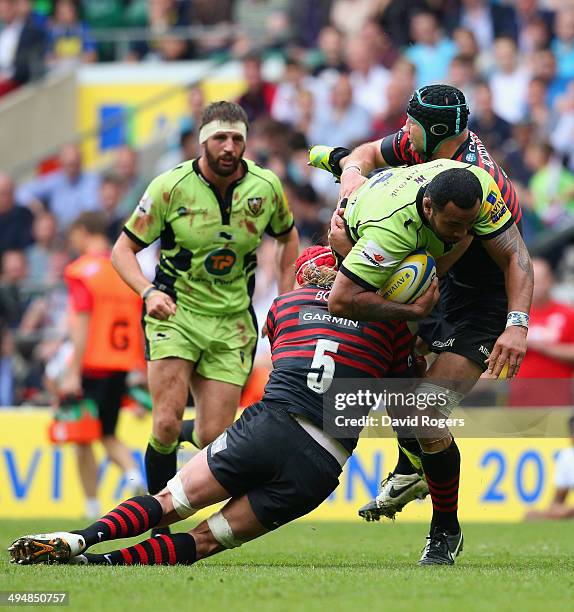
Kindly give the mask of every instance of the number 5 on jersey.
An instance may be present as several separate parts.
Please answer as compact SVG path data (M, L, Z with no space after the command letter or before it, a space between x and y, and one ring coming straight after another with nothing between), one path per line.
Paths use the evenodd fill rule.
M307 386L316 393L323 394L328 390L332 383L335 372L335 362L332 356L326 353L336 354L339 347L339 342L323 339L318 339L310 370L307 376Z

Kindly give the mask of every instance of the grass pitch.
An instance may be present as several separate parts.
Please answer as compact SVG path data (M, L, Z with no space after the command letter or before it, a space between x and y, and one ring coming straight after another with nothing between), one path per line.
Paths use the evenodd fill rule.
M421 568L416 565L426 534L426 525L395 522L368 524L357 521L345 523L321 523L299 522L285 527L257 541L221 554L190 567L118 567L16 566L9 563L6 551L0 555L0 590L70 591L70 609L89 611L111 610L140 611L202 610L234 612L238 610L318 610L422 610L433 612L513 609L521 612L557 609L572 610L574 605L574 523L486 524L464 524L465 548L454 567ZM82 525L50 520L4 521L0 525L0 544L4 550L17 536L35 532L77 528ZM91 550L102 552L118 548L116 542L99 545Z

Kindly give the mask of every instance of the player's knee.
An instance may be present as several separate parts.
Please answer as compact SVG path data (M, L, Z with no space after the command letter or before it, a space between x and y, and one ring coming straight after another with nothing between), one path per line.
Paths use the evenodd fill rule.
M181 419L177 418L177 416L170 414L161 414L154 417L153 428L153 434L161 443L166 444L172 443L177 440L181 429Z

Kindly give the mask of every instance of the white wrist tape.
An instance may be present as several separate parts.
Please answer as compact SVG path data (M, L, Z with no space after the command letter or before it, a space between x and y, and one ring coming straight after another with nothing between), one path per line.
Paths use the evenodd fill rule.
M246 140L247 132L247 127L245 123L241 121L230 122L230 121L214 120L201 127L199 134L199 141L201 145L212 136L219 132L233 132L242 135L244 140Z
M512 311L508 313L507 318L506 328L513 326L519 326L523 327L528 328L529 324L529 314L519 311Z
M362 170L360 166L356 164L346 164L344 168L341 173L341 175L347 171L353 169L357 170L359 174L362 174Z

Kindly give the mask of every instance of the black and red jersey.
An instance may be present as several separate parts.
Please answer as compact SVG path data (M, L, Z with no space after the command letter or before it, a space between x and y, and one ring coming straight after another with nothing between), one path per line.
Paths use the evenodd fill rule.
M457 149L451 159L475 165L484 169L492 176L499 188L502 196L520 230L522 214L517 193L512 183L502 168L495 162L478 136L473 132L469 130L469 136ZM450 275L456 283L473 288L487 287L491 290L495 288L505 291L503 273L486 252L483 247L480 240L474 240L470 247L464 255L451 269ZM425 156L417 153L413 150L407 133L403 129L382 139L381 154L389 166L414 165L428 161Z
M327 305L329 291L313 285L287 293L276 298L269 311L266 324L272 353L273 369L262 399L287 404L289 411L303 415L320 428L323 424L324 395L334 380L349 379L395 377L410 377L412 362L410 356L414 339L405 322L386 322L382 323L362 322L330 315ZM355 440L349 450L354 448Z

